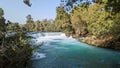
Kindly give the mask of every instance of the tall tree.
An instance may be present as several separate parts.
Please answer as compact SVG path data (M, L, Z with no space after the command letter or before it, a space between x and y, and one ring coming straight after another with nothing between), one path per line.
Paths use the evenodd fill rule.
M4 13L4 12L2 8L0 8L0 31L5 31L5 25L6 27L5 22L5 18L3 17Z
M40 24L39 26L40 22L38 19L34 24L35 24L34 32L35 31L37 31L35 32L40 31Z
M1 7L0 9L0 17L3 17L4 13L3 9Z
M62 31L66 33L73 33L73 30L70 19L70 15L65 11L63 6L61 6L57 8L57 14L55 22L56 25L58 30Z
M31 15L29 13L26 17L27 21L25 22L29 23L33 23L33 19Z
M33 31L34 29L34 22L32 16L30 14L26 16L27 22L26 20L27 24L26 22L27 28L28 31Z
M75 33L76 35L81 36L86 34L87 32L87 23L83 20L83 16L82 13L83 13L85 9L80 7L76 7L78 6L74 7L70 14L70 16L73 29L74 27Z

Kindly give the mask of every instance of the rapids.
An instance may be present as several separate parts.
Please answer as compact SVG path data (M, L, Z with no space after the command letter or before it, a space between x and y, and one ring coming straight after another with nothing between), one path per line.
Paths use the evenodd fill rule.
M32 59L33 63L31 66L31 68L120 68L120 53L119 51L115 51L113 50L107 49L91 46L87 44L80 42L77 40L71 37L66 37L64 33L58 32L38 32L40 33L29 34L29 36L35 37L31 40L31 44L36 46L37 45L41 45L39 44L44 43L43 46L42 46L34 52L33 51L33 55L31 59Z

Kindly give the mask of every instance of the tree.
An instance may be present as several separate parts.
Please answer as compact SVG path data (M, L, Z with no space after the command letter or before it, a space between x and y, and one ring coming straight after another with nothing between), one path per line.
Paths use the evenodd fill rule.
M92 4L90 3L95 3L99 4L104 5L103 8L107 11L109 12L110 11L114 12L114 14L120 12L120 0L61 0L61 3L65 3L65 6L63 7L66 7L70 9L71 10L75 4L80 5L81 3L85 3L87 5L85 6ZM86 8L88 8L87 6Z
M77 6L73 8L70 14L70 16L73 29L74 27L75 33L75 34L79 36L84 35L87 33L87 23L84 21L82 17L83 17L82 13L84 12L84 8L80 7L77 7Z
M26 20L27 24L26 22L27 28L28 31L33 31L34 27L34 22L32 16L30 14L26 16L27 22Z
M3 9L1 7L0 9L0 18L3 17L4 13Z
M12 23L7 26L7 31L19 31L20 29L20 27L18 23Z
M27 21L25 22L29 23L33 23L33 19L31 15L29 13L26 17Z
M28 63L32 54L32 51L35 49L32 47L26 42L24 41L28 41L27 40L25 36L25 33L21 32L19 32L15 29L19 28L19 24L17 23L10 23L10 20L8 25L12 26L10 28L17 31L14 36L6 37L5 38L5 33L4 33L6 29L6 27L5 20L3 16L4 14L4 10L3 12L2 8L0 8L0 68L27 68ZM29 3L25 3L28 4L30 7ZM28 1L30 0L26 0ZM17 65L16 63L17 61Z
M57 8L57 14L55 22L56 25L58 30L62 31L68 34L71 33L69 34L73 33L73 29L71 23L69 14L65 11L63 6L61 6Z
M40 24L39 26L40 22L38 19L34 24L35 24L34 32L35 30L36 32L41 30L38 28L40 28Z
M0 8L0 31L5 31L5 25L6 27L5 22L5 18L3 17L4 13L4 12L2 8Z

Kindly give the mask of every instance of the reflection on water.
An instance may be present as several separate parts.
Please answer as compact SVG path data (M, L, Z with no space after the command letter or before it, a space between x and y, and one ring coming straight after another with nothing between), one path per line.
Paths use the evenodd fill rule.
M37 41L31 44L37 44L35 45L42 43L40 42L44 42L44 46L42 46L39 50L38 48L37 53L34 53L34 57L32 57L33 61L33 63L31 67L34 68L120 68L120 52L96 47L90 46L86 44L79 42L76 40L72 38L68 38L63 34L65 33L56 32L52 32L46 33L48 32L44 33L44 31L41 36L41 33L33 34L31 36L33 35ZM37 59L36 57L37 54Z

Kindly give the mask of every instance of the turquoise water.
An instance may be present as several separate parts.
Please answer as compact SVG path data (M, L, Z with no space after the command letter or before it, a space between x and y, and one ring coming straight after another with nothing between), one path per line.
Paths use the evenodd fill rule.
M38 45L41 43L39 42L44 42L44 45L41 47L36 51L33 53L35 54L32 59L33 62L31 68L120 68L120 52L107 49L100 48L91 46L84 43L82 43L78 41L77 40L70 37L70 38L67 37L63 34L65 33L42 33L42 36L41 33L38 33L33 35L35 37L34 41L36 42L34 44Z

